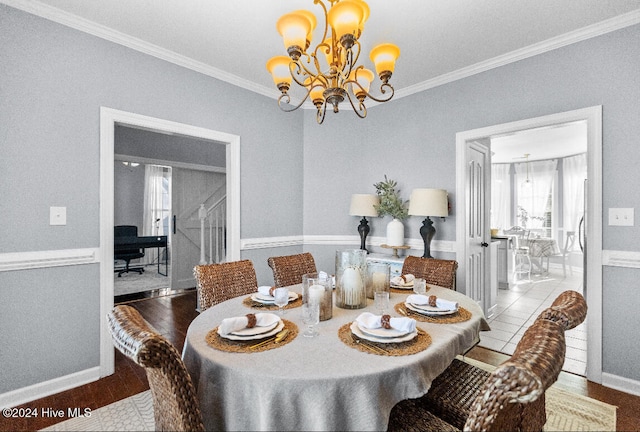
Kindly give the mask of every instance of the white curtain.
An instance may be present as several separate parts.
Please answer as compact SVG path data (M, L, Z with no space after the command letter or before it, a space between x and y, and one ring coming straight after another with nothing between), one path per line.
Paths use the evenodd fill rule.
M491 228L505 230L510 228L512 224L510 212L511 206L511 199L510 168L511 164L491 164Z
M527 162L516 164L516 176L518 199L518 206L520 206L528 213L528 220L526 223L526 229L539 228L543 226L545 214L549 197L556 173L557 164L557 160L546 160L542 161ZM522 220L518 220L518 224L523 224Z
M584 198L584 182L587 177L587 154L585 153L563 159L563 216L564 232L571 231L575 231L577 235L579 221L583 214Z
M161 223L163 202L163 187L164 167L155 165L145 165L144 209L143 210L143 236L147 236L164 235ZM148 265L156 262L158 257L158 253L157 249L146 249L144 261Z

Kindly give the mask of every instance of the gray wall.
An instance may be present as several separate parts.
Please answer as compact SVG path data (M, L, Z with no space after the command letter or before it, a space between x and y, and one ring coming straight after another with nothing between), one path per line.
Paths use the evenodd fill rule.
M302 132L290 124L302 124L302 113L283 114L276 106L274 100L0 4L0 203L3 222L0 226L0 253L99 247L99 109L104 106L241 136L241 237L260 237L300 235L302 231L302 166ZM87 369L99 365L99 266L95 264L24 271L0 272L0 365L0 393L6 392ZM67 206L67 222L65 226L49 226L49 206Z
M141 164L136 167L126 166L120 161L114 161L114 225L134 225L138 227L138 232L142 235L144 208L144 193L145 171L145 165Z
M365 121L360 120L347 109L337 115L328 114L323 126L316 125L313 112L305 113L305 147L304 234L354 234L358 219L347 215L351 193L376 193L372 185L387 175L398 181L405 199L414 187L447 188L455 204L455 136L457 132L598 105L603 105L603 249L639 251L640 225L637 221L635 227L608 227L608 207L640 207L638 141L640 126L640 25L631 27L527 59L373 108ZM640 380L640 368L633 367L629 359L640 357L640 343L628 344L634 337L627 333L640 327L640 297L635 290L640 270L608 267L603 276L603 371L635 380ZM444 224L436 220L437 239L455 241L456 206ZM406 237L419 238L420 218L411 217L405 222ZM384 236L387 218L374 218L370 235Z
M414 187L446 188L455 204L455 132L596 105L603 105L604 171L604 208L615 207L640 207L640 195L634 192L640 180L635 152L640 131L640 26L631 27L372 108L367 119L361 121L345 106L339 115L328 113L324 125L316 125L314 112L282 114L270 99L0 4L0 147L0 192L3 222L0 226L0 253L93 247L99 247L99 107L104 106L239 135L241 139L241 238L254 238L309 235L355 235L358 218L347 215L351 193L374 193L373 184L387 175L397 180L406 199ZM27 271L0 272L0 347L0 393L69 374L98 364L99 314L99 285L98 264ZM640 297L633 292L640 270L609 268L604 272L604 372L640 381L640 372L629 359L640 357L640 345L629 343L640 323ZM638 251L639 227L604 227L604 249ZM266 257L298 252L303 248L294 247L243 251L243 258L253 259L261 284L271 283ZM331 271L334 247L310 245L320 269ZM446 222L436 221L438 240L455 241L456 208ZM68 224L63 227L48 226L48 206L67 206ZM411 217L406 224L406 237L419 238L420 218ZM387 218L371 220L372 236L384 236Z

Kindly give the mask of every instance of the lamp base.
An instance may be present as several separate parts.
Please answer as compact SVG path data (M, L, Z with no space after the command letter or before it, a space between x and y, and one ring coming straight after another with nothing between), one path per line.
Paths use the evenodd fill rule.
M363 217L360 222L359 226L358 227L358 232L360 236L361 242L361 244L360 249L366 251L368 255L369 251L366 248L365 244L366 242L366 238L370 230L366 217Z
M423 258L432 258L430 251L430 244L436 232L435 228L433 226L433 222L428 216L423 222L422 226L420 229L420 233L422 238L424 242L424 251Z

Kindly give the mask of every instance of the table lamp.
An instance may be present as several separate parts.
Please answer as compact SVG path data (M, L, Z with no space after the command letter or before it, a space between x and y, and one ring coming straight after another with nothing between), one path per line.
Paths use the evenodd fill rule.
M442 189L414 189L411 193L408 214L415 216L427 216L419 230L424 242L424 258L432 258L430 251L430 243L434 236L436 231L429 216L440 217L444 217L448 216L448 206L447 191Z
M377 195L367 194L352 194L349 214L352 216L363 216L358 227L358 231L361 241L360 249L368 251L365 246L366 238L370 230L366 216L374 217L379 215L374 206L379 205L379 198Z

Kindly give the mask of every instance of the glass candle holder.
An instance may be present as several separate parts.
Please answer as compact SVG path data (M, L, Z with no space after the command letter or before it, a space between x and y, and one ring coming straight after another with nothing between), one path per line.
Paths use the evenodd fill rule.
M331 277L325 274L315 273L311 273L302 275L302 303L319 303L320 307L320 321L324 321L332 318L333 300L333 291Z
M336 251L336 270L335 274L336 282L336 306L346 309L358 309L366 307L367 303L366 288L366 251L359 249Z
M390 265L385 263L368 262L367 267L367 271L366 286L367 298L374 299L374 292L390 292Z

